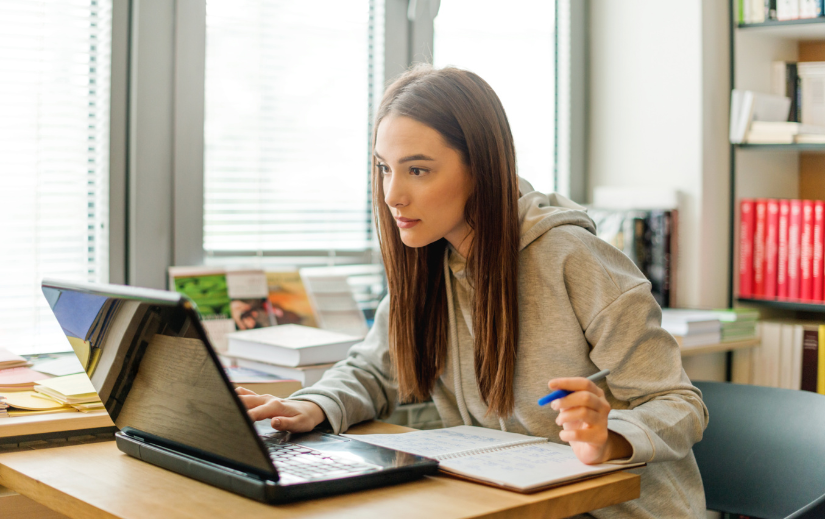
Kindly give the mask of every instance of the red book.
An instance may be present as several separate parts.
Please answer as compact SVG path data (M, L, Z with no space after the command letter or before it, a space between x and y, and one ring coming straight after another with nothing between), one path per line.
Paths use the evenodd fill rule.
M740 244L739 257L739 297L748 298L753 295L753 241L754 219L754 201L751 199L742 199L740 202L740 227L739 240Z
M788 285L787 281L788 269L789 222L790 210L790 200L779 200L779 207L778 251L777 282L777 297L781 299L788 299Z
M812 271L813 292L812 297L813 301L823 301L825 298L823 295L823 281L825 278L825 273L823 273L823 255L825 244L823 241L823 233L825 230L825 202L821 201L814 201L814 208L813 254Z
M798 300L800 297L800 261L801 247L800 243L802 228L802 200L790 200L789 234L788 239L788 274L787 278L788 288L788 299Z
M802 230L800 242L801 251L800 254L800 299L808 301L812 300L813 292L812 267L813 257L813 246L814 204L812 200L804 200L802 210Z
M767 221L765 233L765 260L763 271L765 281L764 286L764 295L766 298L775 299L777 295L777 282L778 252L779 200L773 199L767 200Z
M767 204L767 199L758 199L755 203L755 217L753 247L753 297L764 297L765 293L765 278L764 274L765 256L765 239Z

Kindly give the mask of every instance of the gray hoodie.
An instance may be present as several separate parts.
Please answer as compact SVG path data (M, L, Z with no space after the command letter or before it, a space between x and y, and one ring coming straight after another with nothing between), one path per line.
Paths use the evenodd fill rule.
M560 196L539 193L523 180L520 185L519 214L521 229L518 281L519 299L519 340L514 380L515 410L511 417L486 416L487 408L479 393L473 367L472 312L473 289L466 280L464 259L450 246L444 260L448 291L449 341L446 366L431 394L445 426L473 425L544 437L561 444L555 410L537 406L536 401L548 392L547 381L557 377L585 376L607 368L612 373L599 384L611 406L607 428L625 437L634 450L631 458L612 463L648 462L647 467L629 470L641 474L641 498L590 513L597 518L681 518L706 516L702 482L691 448L701 438L709 416L698 389L693 386L683 370L679 348L674 339L661 328L661 311L651 294L649 282L624 254L595 236L594 225L581 207ZM347 358L328 371L318 383L295 393L291 398L311 401L321 406L336 434L356 423L390 415L396 405L397 393L391 370L388 343L388 298L379 305L374 326L363 342L353 346Z

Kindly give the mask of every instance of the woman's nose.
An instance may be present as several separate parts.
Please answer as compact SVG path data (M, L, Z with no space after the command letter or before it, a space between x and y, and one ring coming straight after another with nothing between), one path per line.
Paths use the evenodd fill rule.
M403 186L403 182L398 179L395 175L389 175L384 178L384 195L386 205L391 208L405 206L409 202Z

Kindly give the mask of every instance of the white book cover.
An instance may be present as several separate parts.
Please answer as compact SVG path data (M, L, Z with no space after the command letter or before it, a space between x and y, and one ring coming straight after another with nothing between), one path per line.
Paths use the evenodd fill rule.
M777 0L776 7L777 15L777 19L781 21L791 20L799 18L800 4L800 0Z
M779 387L787 389L792 389L793 379L793 375L794 331L796 326L790 323L781 323L781 336L779 362Z
M802 362L804 338L804 327L798 324L793 326L793 336L791 362L792 366L791 367L792 374L791 379L790 389L799 390L801 389Z
M229 355L239 355L291 367L340 361L346 357L350 347L361 340L361 338L320 329L292 324L288 324L231 333L227 335L229 344L228 351Z
M798 71L800 82L800 87L802 96L801 103L801 122L806 125L825 126L825 62L798 63Z

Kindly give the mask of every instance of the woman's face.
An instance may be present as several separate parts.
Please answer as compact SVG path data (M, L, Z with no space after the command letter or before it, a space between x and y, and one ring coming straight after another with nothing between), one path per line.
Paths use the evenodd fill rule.
M456 150L447 146L439 132L411 118L402 116L387 116L378 125L374 152L376 165L383 182L384 199L399 229L402 242L409 247L423 247L442 238L446 239L466 258L472 242L469 227L464 218L464 209L472 189L472 181L467 167Z

